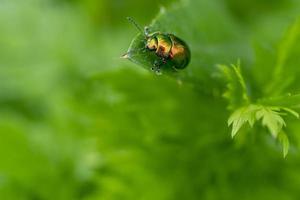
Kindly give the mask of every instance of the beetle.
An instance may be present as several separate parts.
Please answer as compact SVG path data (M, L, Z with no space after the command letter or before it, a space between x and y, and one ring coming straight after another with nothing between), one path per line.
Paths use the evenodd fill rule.
M164 33L157 31L158 32L149 33L149 28L145 26L144 31L132 18L128 17L127 19L144 35L145 39L145 45L144 50L149 51L154 51L158 59L155 60L151 69L151 70L157 72L155 73L160 74L161 67L163 67L167 65L172 67L176 71L186 68L190 61L191 57L191 53L189 48L187 44L182 40L173 34L168 33Z

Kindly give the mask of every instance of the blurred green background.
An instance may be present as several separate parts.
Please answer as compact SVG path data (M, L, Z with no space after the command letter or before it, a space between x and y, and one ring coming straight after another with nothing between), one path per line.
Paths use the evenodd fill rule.
M132 16L142 25L147 24L155 17L161 6L169 7L174 1L168 0L153 0L149 1L133 0L0 0L0 199L7 200L14 199L21 200L86 199L123 200L190 199L300 199L300 161L296 135L288 159L282 159L281 149L265 134L254 134L247 137L231 140L227 123L226 101L202 93L190 85L179 86L175 80L162 76L156 76L129 62L119 59L126 50L132 38L137 32L126 20L126 16ZM272 12L289 9L290 1L278 0L251 1L225 0L221 1L239 23L251 23ZM293 127L295 134L300 130L296 123ZM279 30L269 24L269 29Z

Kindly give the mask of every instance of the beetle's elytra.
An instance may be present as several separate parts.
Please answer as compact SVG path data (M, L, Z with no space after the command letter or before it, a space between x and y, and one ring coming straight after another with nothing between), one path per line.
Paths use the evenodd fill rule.
M184 41L172 34L158 32L150 33L147 27L144 28L144 32L142 29L132 18L127 18L145 37L145 50L154 51L157 56L157 60L153 63L153 67L151 69L157 73L160 73L160 69L166 65L171 66L174 70L178 70L183 69L189 64L191 56L190 50L188 46Z

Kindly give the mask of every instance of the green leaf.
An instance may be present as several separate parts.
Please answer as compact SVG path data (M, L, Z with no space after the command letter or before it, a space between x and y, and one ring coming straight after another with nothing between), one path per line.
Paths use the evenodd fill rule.
M230 116L228 120L228 126L232 126L231 136L234 137L243 126L247 123L248 123L252 128L256 121L257 122L261 120L261 122L262 126L266 127L274 138L277 138L279 133L282 132L283 127L287 126L286 125L286 124L282 116L282 115L286 114L290 114L298 118L299 114L293 110L289 108L281 107L274 107L251 104L248 104L250 105L246 106L236 109Z
M278 139L282 146L283 156L286 157L288 153L290 144L289 145L289 140L286 134L282 131L278 136Z

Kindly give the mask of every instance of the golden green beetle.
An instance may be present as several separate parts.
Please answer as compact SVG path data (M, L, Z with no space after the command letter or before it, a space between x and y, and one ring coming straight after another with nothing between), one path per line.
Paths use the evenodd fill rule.
M158 59L153 63L153 67L151 69L157 73L160 73L160 69L166 65L170 65L175 71L183 69L189 64L191 58L191 54L190 50L188 46L184 41L172 34L166 33L157 32L149 33L148 27L144 27L144 32L141 28L131 17L126 18L145 36L145 50L154 51Z

